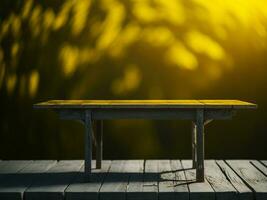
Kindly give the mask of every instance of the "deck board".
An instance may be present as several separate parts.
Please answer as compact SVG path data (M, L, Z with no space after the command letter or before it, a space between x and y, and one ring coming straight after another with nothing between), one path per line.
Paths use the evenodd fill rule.
M176 199L174 189L175 173L173 173L171 168L171 164L170 160L160 160L158 163L158 169L160 174L159 177L159 181L158 185L159 189L158 199L161 200L172 200Z
M224 174L214 160L208 160L210 161L205 161L205 172L206 172L205 176L207 180L215 191L216 200L231 200L238 199L237 196L237 192L236 190L231 183L232 182L229 182Z
M216 162L220 168L227 178L238 192L238 194L241 199L248 200L253 200L253 193L252 191L232 169L222 160L217 160Z
M189 191L184 171L180 160L171 160L171 168L174 174L175 174L174 189L175 195L177 199L184 200L188 200L189 198Z
M263 164L260 162L256 160L252 160L251 163L260 171L266 176L267 176L267 167Z
M0 162L0 179L3 174L8 174L15 173L22 169L33 162L34 161L18 160L11 160L9 161L4 161Z
M157 200L158 198L158 190L159 192L158 185L159 176L158 171L159 173L158 164L158 160L146 160L145 163L145 170L143 186L143 195L145 199L153 200Z
M261 160L260 162L267 167L267 160Z
M128 200L140 200L144 197L142 196L143 190L143 182L144 164L144 160L133 160L128 162L131 165L128 165L127 173L129 173L129 180L126 193L127 197Z
M39 200L46 199L59 199L63 200L64 198L64 192L67 187L78 173L78 172L82 166L83 162L84 161L78 160L73 160L71 161L59 161L57 164L50 168L44 173L40 176L38 180L34 181L32 185L24 192L24 195L26 200L30 200L39 199Z
M101 169L97 169L93 168L92 171L92 175L89 182L84 178L83 174L84 170L84 165L81 169L78 175L79 176L76 176L74 181L68 187L65 191L65 198L66 200L77 199L87 199L96 200L98 199L99 191L102 185L104 179L106 175L109 170L111 163L112 162L108 160L104 160L103 162L102 160L102 167ZM95 160L92 161L92 166L95 166Z
M93 174L90 178L90 183L83 175L84 162L82 160L64 161L40 161L0 161L0 200L17 199L21 200L36 199L59 200L63 199L70 200L80 200L91 199L98 200L102 199L147 200L152 200L179 199L184 200L205 199L238 199L242 200L263 199L267 199L267 190L266 161L248 160L205 160L205 169L206 173L205 182L199 184L195 180L195 169L192 169L192 160L186 160L104 160L102 164L102 169L97 169L93 168ZM95 167L95 160L91 163Z
M192 161L190 160L182 160L182 165L184 169L186 178L187 179L190 195L190 199L193 200L215 200L215 195L214 191L209 182L205 179L205 182L197 183L195 177L196 177L196 173L195 169L192 169Z
M254 194L256 199L258 200L267 199L267 177L254 166L247 160L230 160L226 162L230 165L230 166L242 179L242 180L246 182L251 189L255 192Z
M103 200L107 200L105 199L112 200L122 200L126 199L126 190L127 188L129 175L125 172L124 174L125 170L126 161L125 161L116 160L112 161L110 169L100 190L100 199Z
M6 174L6 178L5 179L0 186L0 199L11 199L15 200L15 199L19 200L23 198L23 194L28 187L32 184L32 182L38 179L41 173L45 172L45 171L56 163L56 161L50 161L40 160L42 161L37 161L29 162L26 166L16 173L14 174Z

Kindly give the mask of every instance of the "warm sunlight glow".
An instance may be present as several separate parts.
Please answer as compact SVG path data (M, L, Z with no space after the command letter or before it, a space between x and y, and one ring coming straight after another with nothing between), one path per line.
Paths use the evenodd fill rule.
M34 97L37 91L39 82L39 75L38 71L35 70L31 72L29 79L29 93L31 97Z
M77 67L77 65L79 61L79 53L77 48L69 45L64 45L61 50L60 53L60 59L63 65L62 64L64 75L67 76L71 76L75 71Z
M216 60L220 60L223 59L224 55L224 51L220 45L209 37L197 31L190 31L186 36L186 41L189 46L197 53L201 53L205 54L212 59Z
M73 9L74 13L72 24L72 32L74 35L78 35L84 28L86 24L88 18L89 10L91 2L90 0L80 0L75 2L74 7Z
M101 80L89 78L95 82L91 83L88 79L92 70L99 71L101 77L109 82L109 92L116 96L129 95L139 90L141 81L145 80L145 86L149 90L146 95L156 94L160 97L164 97L164 92L170 93L181 92L191 94L193 90L203 89L209 85L210 81L220 80L225 72L236 69L241 70L242 65L237 64L240 60L240 54L251 52L263 52L267 47L267 3L263 0L250 0L242 1L220 0L215 2L210 0L133 0L129 1L113 0L103 0L97 1L81 0L73 1L65 0L55 9L51 4L43 4L30 0L24 0L17 12L12 12L0 21L0 48L5 50L0 55L0 87L6 88L9 94L18 93L34 97L38 92L39 85L46 84L39 81L40 71L61 73L53 75L69 81L79 73L81 85L74 85L72 94L83 95L87 94L89 88L79 88L91 84L100 84ZM173 91L165 88L155 81L159 80L153 77L157 72L159 76L174 70L173 76L179 75L182 71L190 76L196 71L202 74L189 80L192 84L185 92L182 88ZM177 86L176 82L166 80L168 84ZM30 58L27 63L21 61L26 57ZM105 72L110 67L109 74ZM29 88L29 92L21 92L28 90L24 88Z
M198 67L198 62L196 58L185 46L178 42L174 43L176 44L173 44L167 53L167 59L171 62L178 67L182 67L186 69L192 70Z
M12 74L8 76L7 81L7 90L10 95L12 94L15 88L15 87L17 80L17 76L14 74Z
M124 74L123 78L119 79L114 81L112 85L112 90L114 93L115 94L124 94L130 91L137 89L140 83L141 79L141 77L139 69L135 66L127 66L124 72Z

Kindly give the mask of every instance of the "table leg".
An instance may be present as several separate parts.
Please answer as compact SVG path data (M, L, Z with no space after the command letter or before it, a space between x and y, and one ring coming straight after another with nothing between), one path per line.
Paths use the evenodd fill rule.
M101 165L103 154L103 138L102 140L103 136L103 122L104 121L100 120L98 122L97 120L96 135L96 167L97 169L101 169Z
M93 128L93 124L92 120L91 111L90 110L86 110L85 113L85 120L84 118L85 126L85 157L84 172L87 177L91 174L91 170L92 152L92 140Z
M202 109L197 109L196 116L196 124L197 142L197 163L196 174L196 178L197 182L204 182L204 110Z
M194 121L192 123L192 168L196 168L197 157L195 156L197 156L196 151L196 125Z

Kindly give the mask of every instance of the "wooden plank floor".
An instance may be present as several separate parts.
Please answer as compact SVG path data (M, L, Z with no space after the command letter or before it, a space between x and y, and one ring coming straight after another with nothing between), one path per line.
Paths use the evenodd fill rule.
M267 161L261 160L205 160L205 170L206 174L205 182L201 183L195 183L195 170L191 168L192 164L190 160L107 160L103 161L101 170L93 169L93 174L90 182L84 178L83 174L84 162L81 160L65 160L59 161L49 160L23 161L0 161L0 200L10 199L39 200L45 199L76 200L84 199L105 200L118 200L122 199L139 200L172 200L177 199L186 200L193 199L214 200L243 199L250 200L267 199ZM93 166L95 166L95 161L92 162Z

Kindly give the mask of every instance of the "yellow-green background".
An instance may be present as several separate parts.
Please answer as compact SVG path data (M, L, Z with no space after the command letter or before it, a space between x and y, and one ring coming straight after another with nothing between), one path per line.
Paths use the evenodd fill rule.
M244 158L267 159L267 125L267 2L263 0L101 0L34 0L0 0L0 159L70 159L83 157L83 126L76 122L60 121L55 113L48 111L36 111L31 108L34 103L51 99L215 99L238 99L256 102L259 109L251 111L241 111L230 121L215 121L208 125L206 131L206 158ZM190 137L190 121L121 121L104 121L104 159L163 158L189 158L191 154Z

